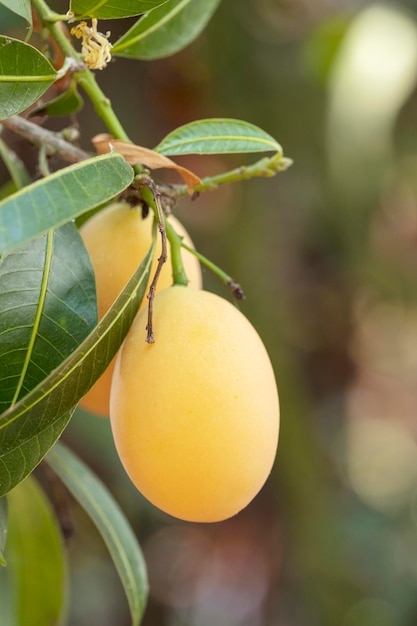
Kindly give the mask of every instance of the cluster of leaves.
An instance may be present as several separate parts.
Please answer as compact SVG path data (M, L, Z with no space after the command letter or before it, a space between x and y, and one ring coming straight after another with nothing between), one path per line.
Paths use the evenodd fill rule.
M116 19L141 15L138 20L112 47L112 56L146 60L153 60L173 54L182 49L198 36L204 28L219 4L221 0L128 0L116 3L76 0L72 0L69 9L76 20L89 18L106 19ZM2 83L2 98L0 104L0 119L25 110L34 102L56 81L60 74L40 51L27 43L3 35L0 39L0 72L3 76ZM78 90L75 76L64 93L46 105L43 110L49 115L64 115L80 109L82 105L82 98ZM18 3L4 0L0 2L20 15L32 26L31 0L22 0Z
M146 598L146 576L140 549L122 514L106 489L72 453L56 442L67 425L79 400L100 376L120 346L143 299L153 254L153 246L105 317L98 324L94 274L74 219L111 201L132 184L136 172L119 151L92 157L31 182L23 165L0 137L0 153L10 173L11 183L2 191L0 209L0 561L4 564L8 520L6 493L9 499L11 526L7 557L19 563L17 579L21 623L25 623L25 606L40 614L34 624L57 620L66 602L62 593L53 594L49 585L45 585L48 597L56 599L52 607L41 590L29 591L25 568L29 559L44 564L60 586L65 575L64 560L59 548L51 550L49 557L37 553L32 543L26 547L24 527L16 521L40 517L40 526L55 546L56 524L43 493L30 474L44 457L96 523L115 561L128 597L133 625L140 622ZM153 59L173 54L188 44L201 32L221 0L122 0L116 3L105 0L72 0L68 14L61 20L94 18L111 19L138 16L138 21L112 46L112 56ZM83 104L79 90L80 76L90 71L83 66L81 56L68 44L63 50L62 68L55 69L51 58L29 43L2 34L0 38L0 122L36 106L40 98L50 86L66 76L65 88L58 97L38 105L46 115L65 115L76 112ZM286 166L281 147L271 136L252 124L236 120L210 119L190 123L173 131L154 148L154 153L164 157L191 154L270 152L275 153L252 166L211 179L203 179L196 190L255 175L272 175ZM53 38L58 18L42 0L13 2L0 0L1 4L23 17L32 29L32 7ZM18 551L27 549L26 558L19 558ZM178 186L178 197L184 191Z

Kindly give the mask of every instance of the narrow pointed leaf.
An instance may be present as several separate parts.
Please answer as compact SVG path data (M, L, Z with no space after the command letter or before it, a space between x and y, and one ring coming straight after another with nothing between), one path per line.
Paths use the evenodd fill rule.
M71 0L70 8L74 13L77 20L81 17L94 17L102 19L113 19L122 18L139 15L147 12L162 4L167 0Z
M15 611L13 610L14 598L15 596L13 583L11 579L11 572L9 567L0 567L0 596L1 618L1 626L20 626L17 624Z
M31 26L32 20L31 5L30 0L1 0L0 4L4 6L16 14L24 18Z
M0 415L0 496L4 495L28 474L40 461L55 442L70 419L72 410L81 397L87 392L104 371L119 348L138 310L143 298L148 280L154 249L153 245L140 265L114 304L93 331L69 357L41 383L13 406Z
M0 412L5 410L37 385L68 356L72 353L93 329L97 322L97 309L94 274L88 254L75 225L71 222L56 230L51 230L45 235L34 239L27 244L0 258Z
M169 0L165 4L144 16L124 35L114 44L112 51L113 55L141 59L155 59L165 57L175 53L184 48L199 36L212 16L221 0Z
M0 120L25 110L41 96L56 79L57 73L46 57L38 50L32 46L19 40L0 35Z
M15 190L19 189L31 183L29 175L23 162L13 150L0 138L0 157L3 161L10 175L15 187Z
M68 89L55 98L45 103L42 103L31 111L30 116L40 115L57 116L65 116L77 112L83 108L83 100L78 91L75 81L70 84Z
M111 199L126 188L133 180L133 170L120 155L113 153L90 159L62 169L41 180L35 182L0 202L0 253L10 250L18 245L44 233L51 228L60 226L87 211Z
M67 571L64 547L58 524L48 499L34 478L29 477L9 494L9 536L7 548L7 557L14 589L15 610L18 624L34 626L57 625L62 624L66 607Z
M169 134L156 146L155 150L165 155L202 154L213 154L259 152L273 151L282 154L282 148L274 138L258 127L247 122L232 119L212 118L194 122L181 126Z
M8 523L8 503L6 497L2 497L0 500L0 566L6 566L6 560L4 554L6 544Z
M12 180L9 180L8 182L3 185L0 189L0 200L1 200L8 197L17 191L18 189L15 184Z
M148 587L146 569L143 556L137 540L122 511L105 486L91 471L88 467L67 448L58 442L49 453L47 457L48 462L93 521L106 544L118 572L126 594L131 612L132 626L139 626L146 602Z

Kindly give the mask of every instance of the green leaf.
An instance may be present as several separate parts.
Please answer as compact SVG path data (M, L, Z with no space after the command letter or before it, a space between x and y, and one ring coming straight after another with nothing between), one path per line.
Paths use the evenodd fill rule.
M130 184L133 178L133 170L119 154L113 153L89 159L62 169L26 187L15 194L0 202L0 252L5 252L45 232L51 228L57 227L109 200L122 191Z
M7 549L7 558L10 567L16 605L14 608L18 618L18 625L43 626L50 624L62 624L66 607L67 591L67 570L63 542L57 522L47 497L34 478L29 477L9 494L9 535Z
M42 103L31 111L30 116L40 115L57 116L65 116L77 112L83 108L83 100L78 91L76 82L72 81L68 89L55 98L45 103Z
M56 79L57 73L46 57L42 53L32 46L10 37L0 36L0 120L25 110L41 96Z
M140 15L149 11L162 4L167 0L71 0L70 8L74 13L77 19L88 17L94 17L102 19L114 19Z
M13 611L14 589L11 577L10 567L0 567L0 596L1 618L1 626L20 626L16 621L16 615L14 609Z
M14 193L18 190L14 182L15 181L10 180L9 181L5 183L1 188L0 186L0 200L1 200L8 197Z
M0 188L0 200L7 198L17 191L17 188L15 184L12 180L10 180L1 187Z
M206 154L241 153L254 152L265 152L272 151L282 154L282 148L274 138L258 127L247 122L231 119L213 118L197 121L181 126L169 134L156 146L155 150L163 155Z
M97 310L94 274L89 257L78 231L73 223L69 223L57 230L51 230L45 235L34 239L29 243L2 257L0 261L0 412L5 410L37 385L68 356L72 353L93 329L97 322Z
M113 305L93 331L69 357L41 383L13 406L0 415L0 496L5 494L34 469L60 435L71 417L73 407L101 375L119 348L138 310L143 298L148 280L154 249L154 244Z
M139 626L145 606L148 588L146 569L142 553L136 538L123 513L103 483L92 473L90 469L67 448L57 443L47 456L48 463L58 475L95 524L107 546L118 572L128 600L132 619L132 626Z
M8 523L8 503L6 497L2 497L0 500L0 566L6 566L6 560L4 556L4 552L6 544Z
M74 411L72 410L59 416L43 415L36 415L32 423L24 418L16 421L17 426L15 429L13 424L5 426L3 421L4 430L0 431L0 496L7 493L29 475L35 468L60 436L70 420ZM18 423L25 429L18 433Z
M23 162L9 146L0 138L0 155L10 175L15 187L15 190L19 189L31 183L29 175Z
M32 20L31 5L30 0L0 0L0 4L4 6L16 14L22 17L32 26Z
M169 0L165 4L144 16L124 35L115 43L112 49L112 55L142 59L155 59L165 57L175 53L182 49L198 37L210 19L221 0Z

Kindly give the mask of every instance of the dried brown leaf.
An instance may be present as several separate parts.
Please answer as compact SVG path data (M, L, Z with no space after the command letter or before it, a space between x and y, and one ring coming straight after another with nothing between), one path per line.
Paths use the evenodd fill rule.
M179 165L167 157L151 149L136 145L132 143L115 139L109 134L101 133L92 138L92 142L98 154L105 154L114 150L120 153L130 165L134 165L139 163L153 169L167 168L176 170L180 174L187 186L190 194L192 194L196 186L202 183L202 179L188 169Z

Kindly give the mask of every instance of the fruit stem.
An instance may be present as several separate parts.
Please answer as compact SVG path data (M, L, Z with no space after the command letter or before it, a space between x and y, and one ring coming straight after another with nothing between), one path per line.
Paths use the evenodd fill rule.
M170 244L170 249L173 284L178 285L187 286L189 282L185 271L181 252L181 248L184 247L183 238L179 235L176 232L167 219L165 219L165 227L168 240Z
M200 262L213 272L223 283L229 287L233 295L236 299L241 300L245 298L244 292L242 288L234 279L218 266L211 261L209 259L193 248L182 242L182 247L186 250L191 253L198 258Z

